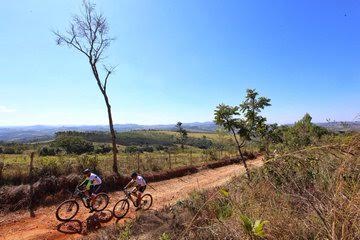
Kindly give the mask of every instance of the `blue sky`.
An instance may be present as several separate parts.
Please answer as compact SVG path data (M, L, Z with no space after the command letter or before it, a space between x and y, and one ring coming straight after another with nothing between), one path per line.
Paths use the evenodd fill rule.
M119 67L108 83L115 122L147 124L204 121L212 121L214 108L220 103L236 105L243 99L247 88L255 88L263 95L272 99L272 106L264 112L270 122L291 123L297 120L308 111L317 123L327 120L353 120L360 112L360 0L304 0L300 1L258 0L249 1L231 0L222 1L214 0L106 0L97 2L97 8L108 17L111 35L117 38L108 51L106 62ZM56 29L65 30L72 15L79 12L81 1L69 0L46 1L41 0L1 1L0 30L1 73L0 82L0 126L44 124L53 125L108 124L103 99L98 90L85 58L74 50L56 45L51 30Z

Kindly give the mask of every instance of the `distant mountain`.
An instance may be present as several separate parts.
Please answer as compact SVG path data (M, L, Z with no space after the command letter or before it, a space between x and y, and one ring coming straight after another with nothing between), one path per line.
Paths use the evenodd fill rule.
M37 125L33 126L5 127L0 127L0 141L11 142L23 142L44 141L53 139L56 132L65 131L79 131L83 132L90 131L108 131L108 126L104 125L75 126L56 126ZM175 124L159 125L149 125L127 124L114 124L115 131L122 132L137 130L175 130ZM183 126L186 130L194 132L211 132L216 130L216 125L212 122L197 122L195 123L184 123Z
M318 123L317 125L324 127L332 131L338 132L341 131L355 131L360 132L360 121L356 121L354 122L334 122Z
M104 125L76 126L56 126L34 125L36 126L12 127L0 127L0 141L11 142L27 142L44 141L53 139L56 132L65 131L79 131L83 132L90 131L108 131L108 126ZM114 126L117 132L123 132L137 130L175 130L175 124L157 125L149 125L127 124L116 124ZM317 124L333 131L360 131L360 121L354 122L339 122L319 123ZM193 132L214 132L218 127L212 122L195 122L193 123L184 123L183 126L186 130Z

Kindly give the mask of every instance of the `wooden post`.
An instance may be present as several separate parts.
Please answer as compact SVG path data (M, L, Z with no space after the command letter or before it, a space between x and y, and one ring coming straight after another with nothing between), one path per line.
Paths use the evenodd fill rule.
M168 154L169 168L172 169L171 158L171 154L169 150Z
M194 164L192 156L192 151L191 149L189 155L190 159L190 163L192 167Z
M0 183L2 180L2 178L4 166L5 165L1 158L1 155L0 157Z
M140 159L139 152L137 152L137 171L139 174L140 170Z
M35 216L34 210L33 207L33 168L34 152L31 152L30 155L29 176L29 183L30 187L29 194L29 206L30 217L34 218Z

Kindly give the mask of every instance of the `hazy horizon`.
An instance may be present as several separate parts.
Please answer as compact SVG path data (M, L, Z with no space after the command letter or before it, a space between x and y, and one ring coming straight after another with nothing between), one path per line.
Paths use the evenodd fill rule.
M221 103L237 105L244 99L246 88L256 88L260 95L271 99L272 106L265 110L264 114L270 122L284 124L296 122L308 111L315 122L338 121L353 121L360 112L360 34L358 30L360 19L360 2L355 0L318 2L309 0L295 2L282 0L276 1L240 1L230 0L225 2L197 0L173 1L160 0L155 3L146 1L124 1L106 0L96 2L99 10L107 17L110 27L110 35L117 38L106 53L106 63L118 66L114 75L110 77L108 89L115 123L120 124L130 123L146 125L212 121L215 107ZM86 59L74 50L57 46L51 30L58 29L63 32L67 27L72 15L80 12L81 0L46 1L30 0L25 2L7 1L2 4L0 48L3 56L0 60L2 75L0 82L0 126L65 125L107 125L107 115L102 97L92 76Z
M98 126L103 126L108 127L108 123L102 123L104 124L99 123L101 124L41 124L21 125L0 125L0 128L6 128L27 127L34 127L38 126L49 127L77 127ZM174 125L175 128L176 122L173 123L151 124L131 123L114 123L114 125L131 125L150 126L165 126ZM359 123L360 119L358 118L354 118L353 120L347 121L334 121L326 122L328 121L318 122L313 122L316 124L329 123L333 123L333 122L337 123L346 122ZM183 122L183 124L196 124L196 123L200 124L213 123L213 121L205 121L203 122L197 121L193 122ZM299 119L293 122L283 123L273 122L269 122L270 124L277 123L281 125L285 125L292 124L301 119Z

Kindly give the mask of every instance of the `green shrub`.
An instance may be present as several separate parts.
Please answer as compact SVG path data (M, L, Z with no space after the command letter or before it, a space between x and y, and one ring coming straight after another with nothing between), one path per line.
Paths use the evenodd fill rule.
M78 167L78 171L81 172L85 169L89 169L93 172L100 173L99 164L99 160L97 156L95 155L87 155L86 154L79 156L77 159Z
M169 234L165 232L160 236L159 240L171 240L171 238Z
M53 142L53 146L56 147L62 148L69 154L80 154L92 152L94 151L94 146L91 142L87 141L80 137L78 137L62 136L58 138Z
M313 118L309 114L305 114L305 115L301 120L297 122L292 126L284 126L280 128L283 134L283 141L285 145L291 149L297 149L302 148L316 142L323 136L329 133L327 129L318 126L311 122Z
M243 224L244 231L248 234L250 238L256 237L261 238L265 237L264 225L268 223L268 221L259 220L255 220L255 221L251 219L245 215L241 215L240 218Z
M16 152L14 147L5 147L3 151L4 154L17 154L17 152Z
M58 160L59 159L48 157L50 158L45 157L40 159L37 162L38 168L37 166L35 175L39 176L37 177L52 176L58 176L62 174L62 168L59 163Z
M42 146L44 147L41 147L39 151L38 150L40 156L54 156L59 154L64 151L60 148L47 146Z
M101 145L95 146L94 151L95 153L100 154L104 154L108 153L112 151L112 148L108 145L103 144Z

